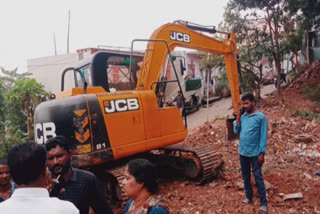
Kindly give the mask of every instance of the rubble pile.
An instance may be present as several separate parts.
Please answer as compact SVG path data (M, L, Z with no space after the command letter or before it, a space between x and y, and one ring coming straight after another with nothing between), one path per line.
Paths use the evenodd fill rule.
M305 65L300 68L302 74L293 82L290 87L299 88L307 84L318 85L320 84L320 61L315 61L317 62L314 62L310 65Z
M269 124L268 144L265 163L263 167L263 173L266 186L270 213L320 213L320 119L314 118L305 118L294 115L298 111L308 111L313 112L320 104L311 101L296 87L288 87L280 96L272 95L261 102L258 109L267 116ZM226 126L224 121L217 121L193 130L183 144L195 146L210 145L224 157L224 174L211 182L201 186L191 181L179 180L173 181L164 181L161 185L162 198L173 213L257 213L259 208L259 199L255 188L254 204L244 205L240 202L245 198L237 148L240 140L230 141L224 140ZM315 65L320 69L320 63ZM254 186L254 178L251 182Z

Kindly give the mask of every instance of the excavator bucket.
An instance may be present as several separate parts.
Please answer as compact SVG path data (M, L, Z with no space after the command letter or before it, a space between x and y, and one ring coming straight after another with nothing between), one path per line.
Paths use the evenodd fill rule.
M236 119L234 115L228 115L227 119L226 120L227 133L226 134L226 140L231 141L236 139L240 136L239 135L234 133L233 128L233 121L235 121L235 119Z

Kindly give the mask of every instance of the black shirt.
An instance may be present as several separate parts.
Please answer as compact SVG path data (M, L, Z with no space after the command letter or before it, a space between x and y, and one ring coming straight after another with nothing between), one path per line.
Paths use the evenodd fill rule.
M113 213L107 202L103 189L103 187L94 174L90 172L80 169L72 168L72 172L69 180L65 183L63 187L65 191L57 195L57 198L68 201L72 202L79 210L80 214L88 214L90 206L94 210L95 214L109 214Z

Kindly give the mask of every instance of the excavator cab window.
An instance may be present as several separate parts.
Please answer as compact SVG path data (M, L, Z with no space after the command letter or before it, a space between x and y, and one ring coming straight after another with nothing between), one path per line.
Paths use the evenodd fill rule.
M159 82L157 83L156 90L155 92L158 98L158 104L159 108L160 108L168 106L172 106L177 95L179 91L182 91L179 85L179 81L183 80L183 76L185 68L184 67L183 60L178 60L178 58L185 58L181 56L176 56L168 53L159 78Z
M83 87L85 82L87 83L89 87L100 86L104 88L108 92L112 91L125 90L130 90L130 82L129 80L131 76L131 82L136 85L137 81L137 76L140 69L139 65L140 65L143 60L143 54L134 54L131 61L132 71L131 75L129 73L130 57L130 53L109 52L105 52L101 51L83 60L78 63L74 70L78 72L74 73L76 87Z
M109 85L109 88L116 91L121 90L130 90L130 78L131 76L131 84L136 85L137 83L138 76L137 76L140 69L138 65L138 63L142 62L143 58L141 57L133 57L132 62L131 60L132 72L130 76L129 70L130 61L130 57L126 55L127 56L112 56L108 58L107 63L107 73Z
M86 83L91 86L92 84L92 80L90 68L91 67L87 66L78 70L81 72L75 72L75 77L76 75L75 79L77 88L78 87L82 87L84 86L84 82L83 81L84 79ZM82 78L83 76L83 79Z

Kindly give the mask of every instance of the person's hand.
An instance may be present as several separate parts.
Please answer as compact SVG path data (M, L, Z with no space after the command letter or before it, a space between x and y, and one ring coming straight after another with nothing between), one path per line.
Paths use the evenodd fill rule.
M58 179L60 178L53 179L51 175L49 174L51 173L48 173L47 180L46 188L50 193L50 191L53 187L54 185L59 184L59 183Z
M261 153L260 154L258 157L258 163L262 165L264 162L264 155L265 154Z

